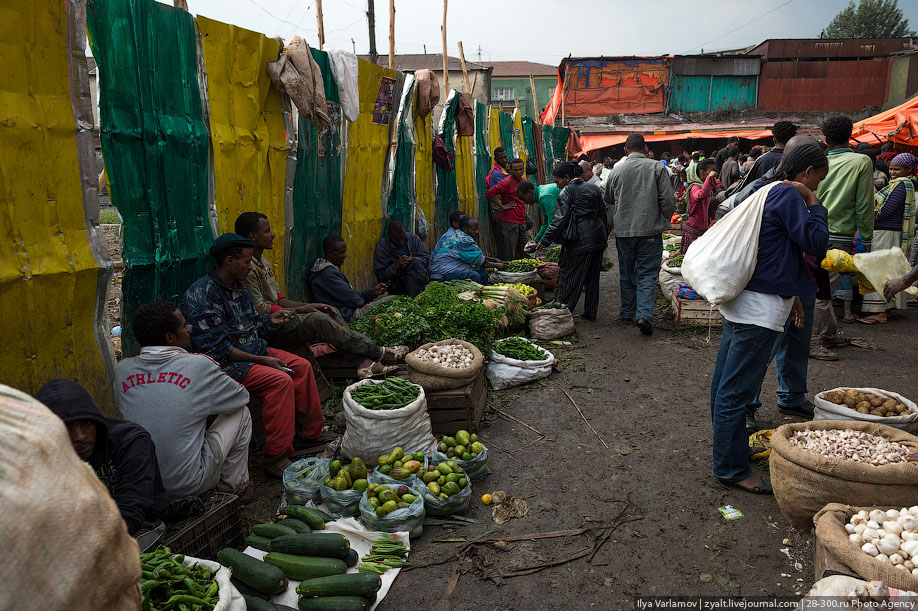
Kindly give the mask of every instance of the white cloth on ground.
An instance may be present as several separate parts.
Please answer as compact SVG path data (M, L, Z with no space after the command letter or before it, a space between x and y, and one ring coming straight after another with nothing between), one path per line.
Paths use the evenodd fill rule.
M787 319L791 312L794 302L793 298L785 299L778 295L762 293L744 290L733 300L719 305L720 312L728 321L738 324L751 324L783 333Z

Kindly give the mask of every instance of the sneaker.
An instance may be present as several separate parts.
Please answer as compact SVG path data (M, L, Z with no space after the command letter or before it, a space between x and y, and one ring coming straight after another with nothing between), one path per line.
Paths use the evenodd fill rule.
M262 469L267 476L277 479L281 479L285 469L292 464L292 463L285 453L284 453L271 457L265 456L262 461Z
M810 349L809 358L818 360L829 361L838 361L839 359L838 354L830 350L820 343L812 343Z
M383 363L388 363L401 362L410 351L409 346L400 345L400 346L388 347L382 348L382 354L379 360Z
M826 338L822 337L817 342L827 348L836 348L848 346L850 343L849 339L840 333L835 336L831 338Z
M777 405L779 413L790 416L798 417L810 420L814 417L814 411L815 407L809 400L805 400L804 403L797 406L783 406L779 404Z
M646 335L652 335L653 331L651 323L645 319L638 319L637 324L641 334Z
M755 409L747 407L746 410L745 421L745 425L747 434L751 435L758 430L756 419L755 417L756 411Z

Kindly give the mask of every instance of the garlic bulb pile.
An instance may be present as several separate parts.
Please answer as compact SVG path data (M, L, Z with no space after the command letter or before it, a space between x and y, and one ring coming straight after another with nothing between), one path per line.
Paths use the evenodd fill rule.
M885 511L878 509L870 511L862 510L851 517L845 528L851 542L859 546L864 553L891 564L896 568L909 571L918 578L918 505L909 508L893 509Z
M859 431L846 430L806 430L798 431L788 440L790 444L806 451L825 456L858 462L877 466L905 462L910 449L903 445L884 438Z
M471 365L474 358L472 352L463 346L459 345L435 345L427 349L421 349L415 355L419 360L436 364L446 368L459 369L467 368Z

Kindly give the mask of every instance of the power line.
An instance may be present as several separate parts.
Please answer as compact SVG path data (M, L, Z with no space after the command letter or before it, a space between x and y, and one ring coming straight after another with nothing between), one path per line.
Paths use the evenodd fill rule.
M731 34L744 27L793 2L793 0L788 0L776 7L775 7L768 11L717 37L687 50L683 53L687 53L695 49L702 49L709 44Z
M271 17L281 23L283 23L294 27L298 27L297 25L285 20L278 17L270 12L258 3L253 0L248 0L249 3L257 7ZM308 31L316 31L318 30L313 30L305 29Z

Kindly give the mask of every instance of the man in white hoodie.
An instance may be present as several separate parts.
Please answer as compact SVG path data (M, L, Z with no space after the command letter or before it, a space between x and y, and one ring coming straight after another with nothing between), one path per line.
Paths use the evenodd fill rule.
M139 356L124 359L116 366L114 392L117 406L124 418L143 426L153 439L165 491L169 497L197 496L215 487L221 491L239 494L244 503L252 497L248 469L248 447L252 430L251 416L247 407L249 394L245 387L225 373L215 361L203 354L190 353L190 329L178 308L173 303L157 302L141 305L132 321L132 332L142 347Z

